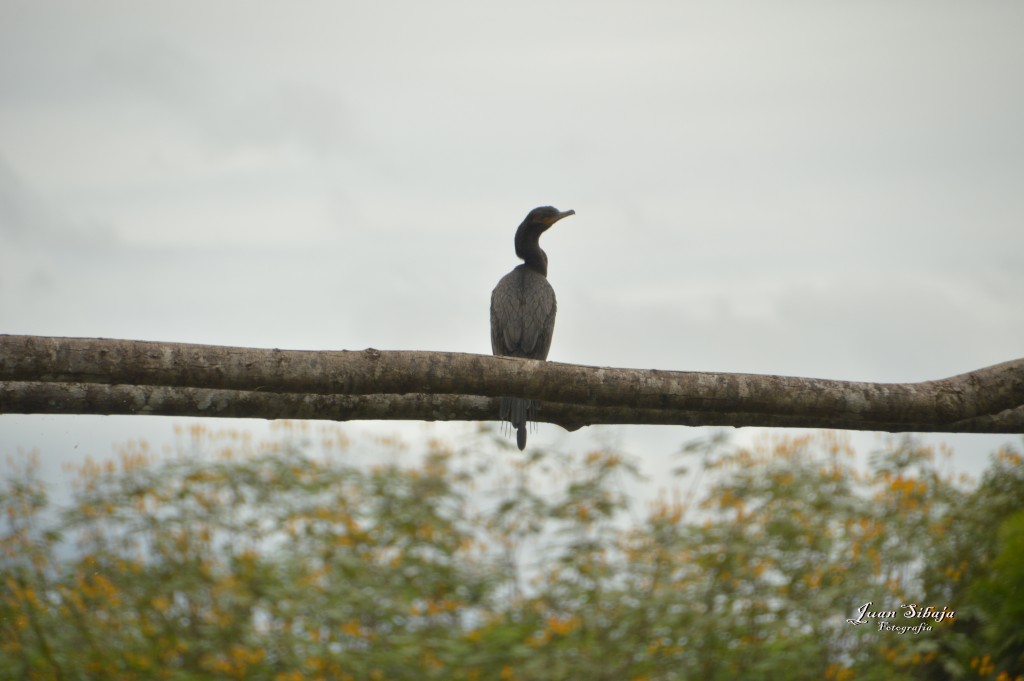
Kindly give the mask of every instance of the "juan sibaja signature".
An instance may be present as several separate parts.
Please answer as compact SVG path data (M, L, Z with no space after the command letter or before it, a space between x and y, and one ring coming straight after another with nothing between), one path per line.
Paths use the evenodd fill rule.
M939 610L932 606L928 606L922 609L916 604L904 604L900 606L903 611L904 618L916 619L920 620L916 626L909 626L894 624L889 620L897 619L897 610L881 611L870 611L872 602L866 602L856 610L856 618L846 619L847 623L855 625L865 624L876 620L879 630L895 631L900 634L910 632L917 634L923 631L930 631L929 621L932 620L936 623L955 618L955 611L951 610L947 606Z

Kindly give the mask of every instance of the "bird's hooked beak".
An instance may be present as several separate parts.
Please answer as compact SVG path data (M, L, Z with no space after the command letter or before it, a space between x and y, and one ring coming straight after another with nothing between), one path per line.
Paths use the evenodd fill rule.
M575 214L575 210L569 210L562 212L558 213L556 216L552 217L548 223L549 227L558 221L564 218Z

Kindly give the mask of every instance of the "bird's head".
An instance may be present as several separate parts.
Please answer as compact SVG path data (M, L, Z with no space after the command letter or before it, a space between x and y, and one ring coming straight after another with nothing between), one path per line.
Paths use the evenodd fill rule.
M552 226L556 222L561 219L575 214L575 210L561 211L551 206L546 206L533 209L523 222L532 226L539 227L539 232L543 232Z
M535 270L546 275L547 269L547 257L539 245L539 236L556 222L565 217L576 214L574 210L560 211L553 207L546 206L536 208L531 211L520 225L515 235L515 248L516 254Z

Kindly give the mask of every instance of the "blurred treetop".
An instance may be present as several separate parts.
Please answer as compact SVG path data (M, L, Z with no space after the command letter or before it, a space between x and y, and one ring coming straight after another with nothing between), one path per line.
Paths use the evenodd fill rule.
M517 450L487 429L463 439L459 451L438 440L425 443L410 466L397 462L403 444L381 440L364 453L369 465L337 425L298 423L267 443L254 443L243 433L215 433L194 425L182 456L156 456L141 441L125 447L119 460L82 464L70 503L56 509L30 465L0 484L0 678L69 679L441 680L791 680L912 679L1014 681L1024 677L1024 612L1020 595L1024 548L1024 461L1017 450L1002 449L976 485L951 478L935 450L904 439L860 462L840 434L824 433L736 447L721 438L691 443L681 451L687 474L641 509L624 490L638 483L632 459L608 448L577 454Z

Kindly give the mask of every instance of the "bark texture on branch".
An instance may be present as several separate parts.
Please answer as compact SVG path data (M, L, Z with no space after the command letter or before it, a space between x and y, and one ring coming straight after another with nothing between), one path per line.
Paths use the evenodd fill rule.
M259 392L216 389L69 383L0 382L0 413L189 416L274 419L359 420L494 421L500 398L461 395L387 394L349 396ZM737 412L719 413L646 409L589 407L562 403L543 403L540 415L540 421L556 424L571 431L586 425L607 424L760 427L794 427L851 429L845 416L827 417L790 416ZM1024 410L1024 406L992 415L942 426L915 429L919 432L1024 433ZM863 429L891 432L911 431L904 424L872 422Z
M99 339L0 336L0 411L10 412L83 413L136 413L273 418L493 420L497 412L492 398L504 395L537 398L545 403L540 419L572 429L595 423L671 423L703 425L831 427L863 430L973 432L1024 432L1024 358L946 379L910 384L869 383L761 375L604 368L460 353L362 350L318 352Z

